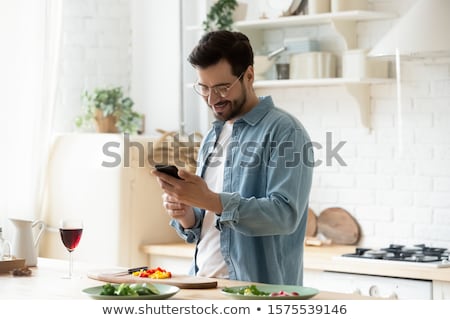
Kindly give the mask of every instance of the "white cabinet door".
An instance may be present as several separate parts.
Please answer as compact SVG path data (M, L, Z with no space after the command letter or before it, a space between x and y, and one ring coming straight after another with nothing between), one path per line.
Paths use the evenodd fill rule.
M450 282L438 281L433 281L433 299L436 300L444 300L442 299L449 300L450 298Z
M76 260L103 264L127 266L145 265L148 256L139 249L142 244L175 242L180 240L173 228L169 226L169 218L162 205L162 192L155 178L149 173L148 150L156 140L149 137L134 136L130 138L128 146L122 135L116 134L93 134L67 134L56 137L49 162L47 211L44 219L48 227L41 241L40 256L52 258L67 258L67 252L61 243L57 227L59 219L64 216L72 216L81 217L84 221L84 231L79 245L74 256ZM120 164L112 165L114 158L121 159ZM111 163L111 167L104 167L103 162Z
M344 293L355 293L367 296L379 297L391 299L412 299L429 300L433 299L433 286L431 281L388 277L374 276L346 273L309 270L305 270L304 279L304 286L314 287L320 290L329 291L334 291ZM447 295L450 295L450 285L447 289Z

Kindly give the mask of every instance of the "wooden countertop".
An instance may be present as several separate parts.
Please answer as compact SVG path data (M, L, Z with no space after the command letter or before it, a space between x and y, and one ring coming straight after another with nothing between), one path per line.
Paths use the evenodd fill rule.
M416 264L388 262L360 259L346 259L339 257L345 253L351 253L355 251L355 246L338 245L325 245L321 246L305 246L304 267L305 269L326 271L330 271L372 275L428 280L450 282L450 268L441 268L418 266ZM193 257L194 247L192 244L180 243L172 244L146 245L141 247L142 251L148 254L155 255L183 257L188 258Z
M16 277L9 273L0 273L1 288L0 293L0 299L91 299L81 291L88 287L103 285L104 282L88 278L87 273L92 270L101 268L105 268L105 266L90 265L75 261L74 266L74 272L78 277L72 280L62 278L67 274L68 268L68 262L63 260L50 259L44 258L38 258L38 266L32 268L32 276L28 277ZM227 280L218 280L218 287L213 289L182 289L170 299L203 300L210 300L231 299L220 293L221 288L228 286L238 286L251 284L246 282ZM320 300L366 300L373 298L351 294L347 294L323 291L311 299Z

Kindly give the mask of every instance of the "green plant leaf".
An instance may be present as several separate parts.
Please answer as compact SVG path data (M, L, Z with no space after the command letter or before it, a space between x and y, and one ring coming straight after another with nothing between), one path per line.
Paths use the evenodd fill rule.
M116 126L120 132L134 134L136 134L141 124L142 115L132 110L134 103L130 97L124 97L124 95L121 87L115 87L111 88L96 88L91 91L84 91L81 96L83 114L76 117L75 124L78 128L85 127L92 127L95 120L95 110L101 110L104 116L114 115L117 119Z
M202 23L204 31L208 32L215 30L232 30L233 20L233 13L236 8L238 4L237 0L218 0L211 6L210 10L207 14L206 18Z

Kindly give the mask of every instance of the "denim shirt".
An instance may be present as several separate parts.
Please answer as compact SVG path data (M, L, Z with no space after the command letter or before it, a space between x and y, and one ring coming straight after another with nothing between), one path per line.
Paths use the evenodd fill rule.
M267 283L302 285L303 279L303 248L313 168L313 152L309 136L300 122L286 112L275 107L271 97L260 97L260 103L241 118L235 121L227 155L224 172L223 192L219 193L223 208L221 214L217 215L216 226L220 232L220 249L229 271L229 279ZM220 121L215 121L203 141L199 153L197 174L203 176L210 156L224 124ZM199 243L204 210L194 208L196 223L191 229L184 229L176 220L172 220L171 224L182 238L189 243ZM193 267L190 273L195 274L197 270L194 256Z

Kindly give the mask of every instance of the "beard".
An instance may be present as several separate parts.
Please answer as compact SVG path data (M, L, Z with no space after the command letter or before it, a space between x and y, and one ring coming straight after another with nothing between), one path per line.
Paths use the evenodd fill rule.
M217 120L226 121L236 118L243 115L245 110L244 107L247 101L247 95L244 90L241 96L234 100L224 100L212 106L210 104L209 106L213 112L214 116Z

